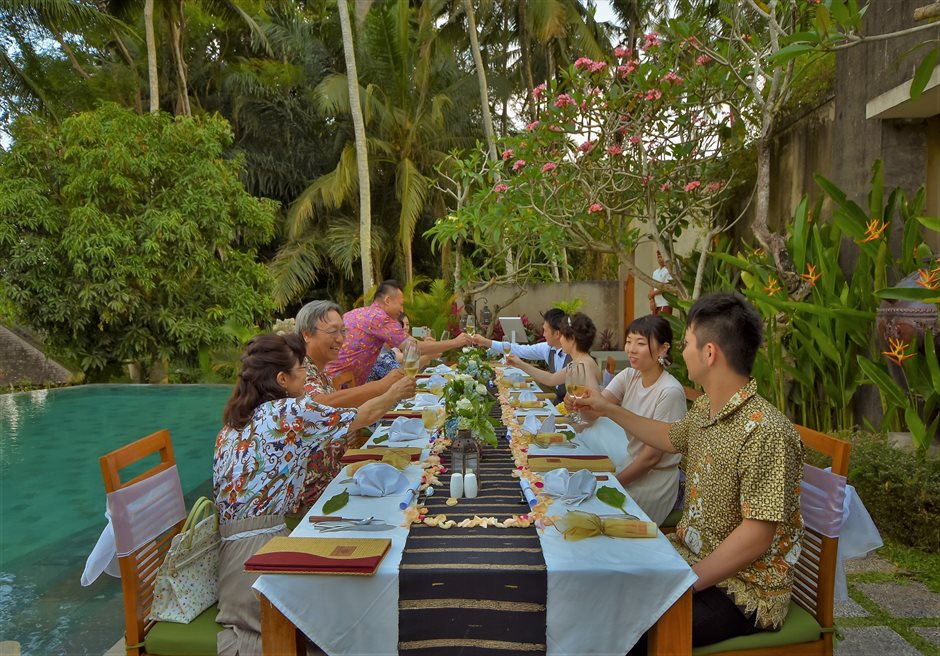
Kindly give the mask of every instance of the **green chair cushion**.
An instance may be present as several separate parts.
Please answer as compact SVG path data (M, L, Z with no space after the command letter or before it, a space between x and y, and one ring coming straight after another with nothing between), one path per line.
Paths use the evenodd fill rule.
M678 508L671 511L664 520L660 523L660 527L675 528L682 516L682 508Z
M692 656L705 656L711 654L728 651L770 648L819 640L821 634L824 630L812 615L797 604L791 601L787 616L780 631L766 631L747 636L741 636L693 649Z
M148 654L163 656L217 656L216 636L224 627L214 621L219 611L217 605L213 605L187 624L168 622L157 622L145 636L145 647Z

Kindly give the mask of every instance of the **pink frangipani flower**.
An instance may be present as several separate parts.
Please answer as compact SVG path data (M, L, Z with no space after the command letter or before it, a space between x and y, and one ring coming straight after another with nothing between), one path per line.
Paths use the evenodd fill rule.
M532 131L537 128L540 124L540 121L536 120L527 125L526 127L526 131Z
M623 151L622 147L616 144L607 147L607 153L612 156L620 155Z
M542 168L542 172L545 173L549 172L557 168L557 164L553 162L549 162L545 164L544 164Z
M508 186L507 185L503 183L499 183L493 188L494 192L498 193L502 193L508 190Z
M603 206L599 203L593 203L588 209L588 213L590 214L603 211L604 210Z
M556 107L561 108L568 106L572 106L576 105L575 101L567 94L563 93L559 95L554 104Z
M686 192L691 192L701 186L701 182L697 180L694 180L685 185L684 190Z
M532 93L533 98L537 100L540 99L542 95L546 89L546 84L542 83L533 88Z
M517 171L522 168L526 165L526 161L519 159L513 164L512 169L513 171Z
M513 153L514 154L512 149L508 149L504 151L503 151L501 156L504 161L509 159L513 157Z

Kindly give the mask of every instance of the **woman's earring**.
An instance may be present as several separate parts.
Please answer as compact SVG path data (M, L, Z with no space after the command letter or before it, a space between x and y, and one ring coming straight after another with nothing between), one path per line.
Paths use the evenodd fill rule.
M665 356L661 355L658 359L658 363L664 368L668 367L669 362Z

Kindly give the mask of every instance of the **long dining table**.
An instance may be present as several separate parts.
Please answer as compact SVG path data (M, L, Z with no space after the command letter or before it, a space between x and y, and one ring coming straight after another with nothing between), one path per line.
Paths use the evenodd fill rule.
M265 656L304 655L306 637L328 654L545 653L556 656L572 654L626 654L646 631L649 655L691 655L691 585L696 577L661 532L654 538L612 538L601 536L568 542L556 528L453 527L448 530L422 524L406 525L399 497L351 497L341 515L383 519L395 527L382 533L346 531L343 536L390 538L390 549L372 576L264 574L254 584L260 599L263 652ZM419 499L430 517L440 512L455 520L473 517L525 515L529 509L522 496L503 426L498 446L485 449L479 468L480 494L474 499L461 498L456 506L445 506L449 478L445 474L436 495ZM322 515L324 502L345 489L343 472L330 484L308 515ZM585 452L585 446L540 448L533 444L528 453L564 457ZM578 505L577 510L603 515L612 509L595 497ZM319 537L317 527L304 519L291 534L295 537ZM613 475L597 474L598 484L624 491ZM627 494L624 510L643 519L649 519ZM561 515L570 509L558 500L547 507L546 516ZM414 463L403 470L410 482L418 480L424 471ZM386 423L368 442L381 439Z

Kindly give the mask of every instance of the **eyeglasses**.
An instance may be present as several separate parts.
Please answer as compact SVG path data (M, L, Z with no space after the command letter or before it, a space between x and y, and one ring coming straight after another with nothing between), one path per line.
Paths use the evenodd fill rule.
M345 327L328 330L317 328L313 330L327 334L334 337L338 334L341 334L344 338L347 334L347 329Z

